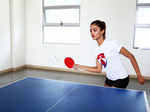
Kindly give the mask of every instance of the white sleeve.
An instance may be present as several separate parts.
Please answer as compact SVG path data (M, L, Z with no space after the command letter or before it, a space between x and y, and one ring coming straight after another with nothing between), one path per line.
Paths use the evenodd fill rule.
M122 47L124 47L118 42L120 41L115 40L114 42L114 46L117 52L119 53Z

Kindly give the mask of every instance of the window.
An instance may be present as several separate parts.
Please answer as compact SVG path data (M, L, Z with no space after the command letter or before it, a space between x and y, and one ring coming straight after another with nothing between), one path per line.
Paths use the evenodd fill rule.
M80 0L43 0L43 29L44 39L44 43L79 43L80 41Z
M136 10L136 19L135 32L134 47L135 48L139 48L150 49L150 0L137 0L136 7L137 5Z

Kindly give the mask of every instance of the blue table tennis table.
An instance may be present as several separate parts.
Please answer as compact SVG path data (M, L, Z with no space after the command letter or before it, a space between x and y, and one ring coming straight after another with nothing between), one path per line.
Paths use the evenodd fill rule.
M149 112L149 108L145 94L146 95L144 91L134 90L129 90L114 88L109 88L97 86L74 83L70 82L53 80L37 78L29 77L24 79L23 79L10 84L10 85L5 86L0 88L0 112Z

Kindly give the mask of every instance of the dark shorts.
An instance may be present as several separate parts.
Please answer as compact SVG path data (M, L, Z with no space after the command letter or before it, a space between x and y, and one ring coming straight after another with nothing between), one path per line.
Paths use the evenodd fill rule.
M112 87L122 88L126 88L128 86L129 80L129 76L123 79L119 79L114 81L109 79L106 77L105 84L111 87L114 86Z

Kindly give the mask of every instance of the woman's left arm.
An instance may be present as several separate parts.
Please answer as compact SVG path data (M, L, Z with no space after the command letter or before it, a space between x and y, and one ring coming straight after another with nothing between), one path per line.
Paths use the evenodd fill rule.
M122 47L120 50L120 54L121 54L128 58L130 61L137 75L137 78L140 84L144 84L144 78L141 74L139 67L135 58L133 54L129 52L126 48Z

